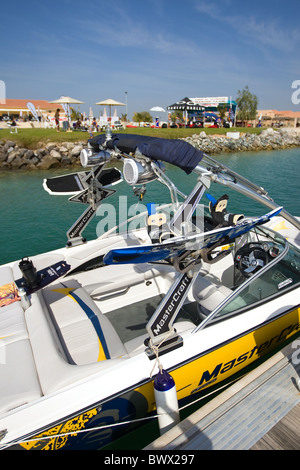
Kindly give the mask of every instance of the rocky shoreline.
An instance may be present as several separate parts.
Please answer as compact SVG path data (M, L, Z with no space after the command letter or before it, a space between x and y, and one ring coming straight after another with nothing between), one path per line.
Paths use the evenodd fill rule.
M87 145L87 141L79 142L49 143L42 147L35 150L21 148L12 140L5 141L0 140L0 170L46 170L54 168L66 168L75 167L80 165L79 156L82 149ZM197 148L211 155L223 153L236 152L287 149L293 147L300 147L300 129L285 128L275 131L271 129L264 130L259 134L252 134L248 133L241 135L230 132L231 136L215 136L207 135L204 131L184 139Z
M85 142L79 142L73 143L69 142L59 143L48 143L43 147L35 150L19 147L12 139L5 142L0 140L0 170L46 170L54 168L66 168L78 166L80 165L79 159L80 151L88 144Z
M273 150L286 149L294 147L300 147L300 129L285 128L275 131L271 128L270 129L264 130L259 134L253 134L247 133L240 136L234 135L233 137L219 136L209 136L202 132L198 135L194 135L185 139L188 142L197 148L210 155L223 153L234 152L256 151Z

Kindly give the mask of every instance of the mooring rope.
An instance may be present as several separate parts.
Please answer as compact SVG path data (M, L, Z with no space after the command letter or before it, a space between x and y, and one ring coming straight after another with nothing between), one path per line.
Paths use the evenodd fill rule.
M18 445L26 443L39 441L44 440L50 440L54 438L58 438L75 435L83 433L97 431L108 428L111 428L128 424L134 424L143 421L147 421L151 420L156 419L160 416L168 413L161 413L160 415L156 414L151 416L125 421L120 422L107 425L104 425L91 428L73 431L45 436L38 437L30 439L25 439L17 441L12 441L8 443L1 445L0 443L0 449L5 450L4 449L13 445ZM228 384L224 384L216 390L212 391L206 395L198 399L179 408L179 412L190 406L194 405L198 402L205 399L211 395L216 393L225 388L231 385L238 380L244 376L238 377Z
M149 341L149 346L155 355L156 358L151 372L150 374L150 378L152 379L152 375L157 364L160 372L161 372L163 368L163 367L159 359L159 349L164 342L168 339L168 337L174 334L174 331L170 330L169 331L168 333L157 346L153 344L152 339L151 337Z

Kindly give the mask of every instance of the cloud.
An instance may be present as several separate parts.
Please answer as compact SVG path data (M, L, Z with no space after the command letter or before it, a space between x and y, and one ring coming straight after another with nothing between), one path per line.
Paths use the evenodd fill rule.
M300 38L299 32L295 30L288 31L280 27L278 20L262 21L257 21L254 17L250 17L248 21L236 26L239 34L250 40L257 47L265 46L271 49L283 52L291 52L294 48L296 43ZM238 19L238 21L242 19Z
M271 18L272 10L270 9L268 16L263 19L258 19L253 15L232 14L228 15L224 10L224 1L223 7L214 3L205 1L201 1L194 4L197 11L202 14L207 15L216 22L223 23L227 28L230 27L232 34L238 35L238 41L242 39L253 46L262 50L265 47L274 51L278 51L287 53L292 51L300 40L300 34L299 29L288 29L281 24L278 18ZM232 6L231 1L227 0L225 6L227 6L226 10L232 11L234 9L228 7Z
M76 23L83 33L92 43L104 46L119 48L135 48L140 50L153 51L158 51L164 54L178 54L183 53L190 54L195 48L195 43L191 40L182 37L178 41L178 32L173 33L169 33L161 29L160 22L156 24L149 24L146 15L144 21L141 20L137 21L133 16L129 14L121 7L115 5L113 15L111 11L109 16L102 15L101 20L90 19L86 20L76 19Z

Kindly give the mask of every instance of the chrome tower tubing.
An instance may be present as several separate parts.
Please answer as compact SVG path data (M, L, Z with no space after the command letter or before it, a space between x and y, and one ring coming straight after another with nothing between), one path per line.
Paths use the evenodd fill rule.
M225 174L222 173L223 170L227 172L227 168L219 165L219 170L217 167L213 173L212 171L211 181L216 182L232 189L264 205L269 208L274 209L281 207L281 206L272 200L264 189L252 183L238 174L228 169L228 177L232 177L236 180L227 179ZM295 217L283 208L281 211L280 216L281 216L297 228L297 230L300 230L300 221ZM198 174L202 174L207 173L207 169L198 165L194 170Z

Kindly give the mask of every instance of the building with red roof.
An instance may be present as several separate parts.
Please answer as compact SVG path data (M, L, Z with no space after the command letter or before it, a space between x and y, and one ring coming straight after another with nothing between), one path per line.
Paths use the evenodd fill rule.
M53 116L57 108L59 108L62 116L64 114L64 110L60 104L51 103L45 100L16 99L5 99L0 102L0 117L6 115L10 116L21 117L30 116L31 112L27 106L27 103L32 103L36 110L38 115L42 117Z

